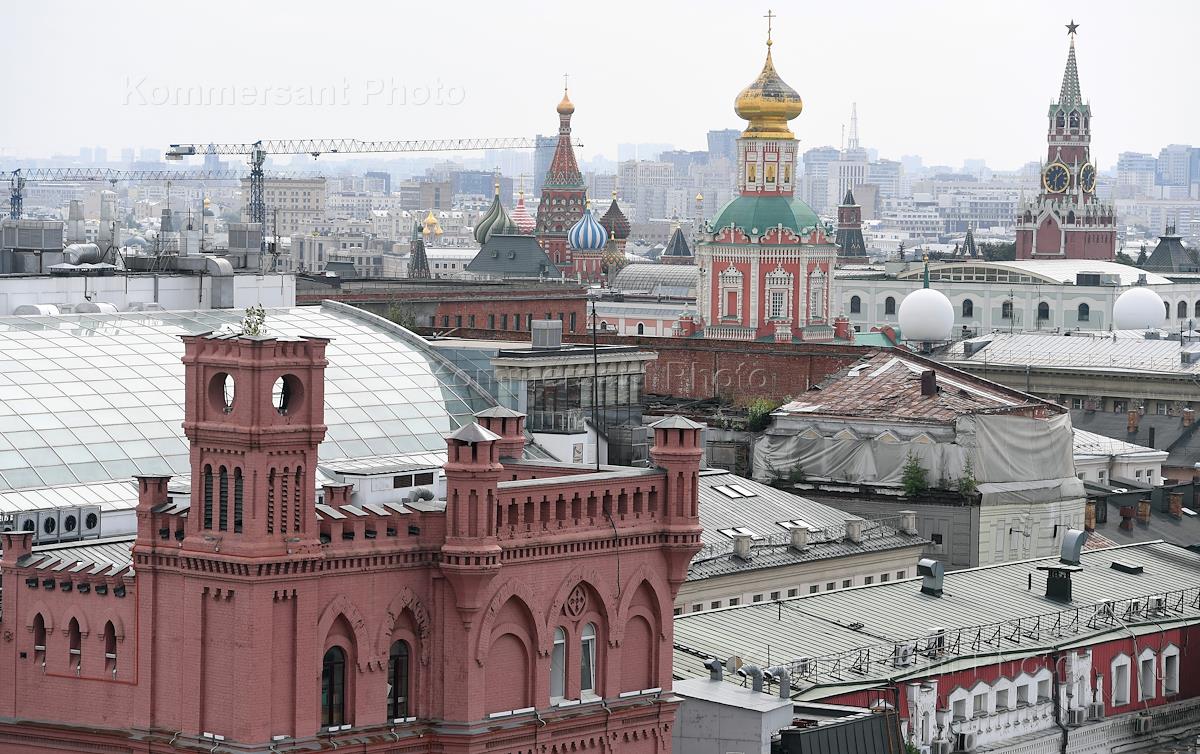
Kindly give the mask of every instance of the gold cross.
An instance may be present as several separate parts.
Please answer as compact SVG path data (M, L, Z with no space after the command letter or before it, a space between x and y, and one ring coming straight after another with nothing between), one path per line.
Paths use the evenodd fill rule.
M764 17L768 20L768 36L767 43L769 46L772 42L771 38L772 32L772 24L773 18L777 16L769 9L768 12Z

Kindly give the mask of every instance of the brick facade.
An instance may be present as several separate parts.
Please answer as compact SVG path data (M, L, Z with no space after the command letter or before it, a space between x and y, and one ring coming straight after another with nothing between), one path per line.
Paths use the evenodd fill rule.
M184 428L193 448L190 508L167 504L167 477L141 477L132 569L42 571L32 565L28 533L4 533L0 572L5 586L0 638L0 752L44 752L221 750L254 752L347 748L363 752L667 751L676 704L668 700L671 681L672 603L699 543L697 478L701 454L698 426L680 419L663 420L655 429L654 468L592 474L569 467L543 467L501 456L524 446L519 415L491 410L447 438L446 505L412 503L398 509L354 506L349 485L326 485L320 507L313 498L317 446L325 433L322 392L325 340L187 336L185 356L187 391Z

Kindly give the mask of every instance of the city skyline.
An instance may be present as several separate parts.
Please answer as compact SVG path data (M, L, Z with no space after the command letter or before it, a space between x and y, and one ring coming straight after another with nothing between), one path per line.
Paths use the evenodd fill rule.
M30 31L14 42L14 56L40 60L36 67L11 67L2 73L14 112L39 111L39 128L18 117L0 127L0 157L45 157L76 152L81 145L104 145L115 160L121 148L194 141L305 137L408 138L524 135L553 132L553 108L568 72L582 158L617 158L617 144L658 142L702 150L707 130L739 127L728 92L741 90L755 75L748 61L761 54L768 4L737 8L718 3L637 7L638 25L628 25L633 6L613 5L605 13L583 15L526 4L498 6L464 3L461 16L473 21L429 32L430 19L342 10L322 24L296 25L270 8L238 7L236 24L222 24L232 6L213 6L199 19L161 13L149 6L117 23L91 7L63 9L54 3L13 9L15 24ZM776 8L774 61L806 102L795 128L803 148L839 144L853 102L857 102L861 142L890 160L915 153L927 164L961 165L967 159L982 159L995 169L1014 169L1039 158L1045 107L1057 92L1067 45L1066 23L1074 16L1083 95L1096 112L1094 153L1101 168L1113 167L1120 151L1157 152L1164 145L1189 141L1184 124L1197 117L1197 105L1175 95L1196 81L1185 56L1187 30L1200 16L1193 6L1147 7L1141 20L1155 35L1130 38L1123 6L1107 2L1035 15L1010 6L973 8L969 22L957 6L932 1L913 8L864 3L870 22L853 28L839 7ZM95 37L123 39L141 54L84 57L71 45L47 58L35 47L65 19ZM247 50L232 29L257 29L277 52ZM1153 119L1131 99L1157 103ZM47 104L47 90L61 93Z

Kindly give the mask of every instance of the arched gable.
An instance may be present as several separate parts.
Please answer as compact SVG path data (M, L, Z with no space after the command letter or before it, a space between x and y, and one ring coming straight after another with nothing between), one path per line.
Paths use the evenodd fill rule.
M329 634L338 617L343 617L352 629L356 643L355 662L360 672L372 669L381 669L385 666L381 656L371 656L372 648L366 629L365 621L357 607L343 594L339 594L326 606L318 622L318 637L323 641Z
M585 584L593 590L600 598L599 611L607 623L611 625L614 616L609 608L611 597L601 586L607 582L595 567L576 566L560 584L548 613L545 617L547 625L553 623L557 625L558 617L577 586Z
M634 572L631 578L625 583L632 587L623 589L617 613L616 627L614 631L615 639L619 642L621 638L621 632L630 613L631 605L639 587L644 583L656 599L657 623L660 641L665 639L663 612L664 595L670 595L670 589L661 573L642 563Z
M39 614L42 616L44 628L47 634L50 634L54 629L55 622L52 614L42 601L38 601L33 606L28 609L25 625L29 632L33 632L33 617Z
M430 650L428 638L430 633L430 621L428 612L419 598L409 587L404 586L393 596L386 609L386 619L380 627L378 640L376 646L376 657L386 657L390 649L396 625L405 611L409 613L417 630L417 637L420 643L419 652L421 665L428 665L430 658Z
M479 625L478 640L476 651L476 659L478 666L483 666L496 623L498 614L509 600L514 597L519 598L532 617L532 626L535 633L534 644L539 655L546 656L549 652L545 624L530 607L539 603L538 598L527 582L510 577L497 588L488 604Z
M118 642L123 642L126 635L123 622L119 615L114 610L108 609L103 612L99 618L98 625L101 626L101 632L100 639L103 640L103 627L108 623L112 623L115 637Z
M90 627L85 613L80 611L76 608L67 613L65 617L62 630L64 636L68 636L71 619L73 618L77 621L81 638L85 638L90 635ZM49 633L49 628L47 625L47 632Z

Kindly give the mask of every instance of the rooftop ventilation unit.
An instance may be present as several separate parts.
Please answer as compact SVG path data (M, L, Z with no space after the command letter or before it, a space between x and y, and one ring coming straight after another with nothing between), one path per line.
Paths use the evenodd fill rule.
M37 511L37 527L34 539L34 544L44 544L60 541L60 511L55 509Z
M1068 529L1063 538L1060 550L1060 561L1065 564L1069 565L1078 566L1080 562L1081 551L1088 538L1088 533L1082 530Z
M1050 599L1061 602L1070 602L1072 598L1071 574L1083 570L1080 566L1065 565L1038 566L1037 570L1047 571L1047 579L1045 596Z
M562 348L562 335L563 325L562 321L554 319L547 320L533 320L531 331L531 345L534 350L557 349Z
M710 676L710 680L717 681L723 680L723 664L719 659L711 658L704 662L704 667L709 670Z
M964 732L956 734L955 746L954 751L968 754L976 749L976 734L972 732Z
M939 561L929 558L921 558L918 564L918 575L923 577L921 593L935 597L943 596L944 565Z
M80 539L81 535L82 523L80 519L80 512L78 508L68 508L59 510L59 537L58 541L72 541Z
M754 692L763 692L764 675L762 670L757 665L744 665L735 672L738 676L744 678L749 678L751 683L751 687Z
M85 539L92 539L101 537L101 508L98 506L82 506L79 508L80 524L80 538Z

